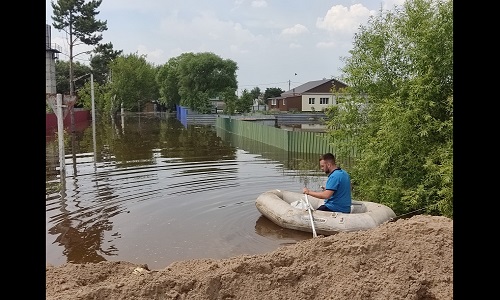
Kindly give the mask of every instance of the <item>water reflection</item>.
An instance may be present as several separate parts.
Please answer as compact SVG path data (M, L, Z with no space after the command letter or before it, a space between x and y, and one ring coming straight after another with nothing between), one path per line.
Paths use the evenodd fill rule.
M275 224L267 218L261 215L257 220L255 226L255 232L260 235L274 240L282 241L291 240L295 240L299 235L306 239L311 237L311 233L305 232L298 232L284 228ZM281 243L286 245L286 242Z
M172 115L140 115L127 115L118 120L97 120L95 143L91 126L78 128L74 135L66 133L64 138L67 164L65 179L59 173L57 137L53 131L47 131L46 144L46 262L57 265L67 262L81 263L108 260L123 260L147 264L152 268L163 268L173 261L194 258L224 258L236 255L261 253L273 250L284 244L310 238L310 234L281 228L263 219L255 207L255 200L260 193L276 188L300 191L305 182L318 185L323 179L317 169L317 154L310 155L289 153L257 142L217 131L212 125L183 125Z

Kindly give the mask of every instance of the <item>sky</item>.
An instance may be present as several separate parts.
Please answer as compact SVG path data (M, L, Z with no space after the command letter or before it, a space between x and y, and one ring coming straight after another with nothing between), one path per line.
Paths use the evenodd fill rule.
M280 88L285 91L311 81L334 78L338 78L342 75L341 68L345 65L341 58L349 56L349 50L352 49L354 36L360 25L366 25L370 16L379 14L380 10L393 10L395 5L401 6L405 0L352 0L340 1L314 0L310 1L300 0L205 0L103 0L98 9L97 20L107 21L108 30L102 32L103 39L101 43L112 43L114 50L122 50L125 55L132 54L145 55L147 61L157 66L165 64L169 59L188 52L196 53L210 52L225 60L233 60L237 65L238 95L245 89L249 91L258 86L263 93L268 88ZM63 49L59 59L68 60L69 49L66 34L53 27L51 0L46 0L46 24L51 25L51 42L59 45ZM79 45L74 48L75 53L92 50L93 46ZM88 65L89 56L79 54L76 58L80 63Z

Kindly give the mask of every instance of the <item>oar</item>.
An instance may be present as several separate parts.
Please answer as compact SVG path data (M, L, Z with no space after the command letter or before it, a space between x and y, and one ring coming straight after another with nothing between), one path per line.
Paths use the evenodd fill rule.
M316 231L315 228L310 204L308 200L308 196L309 195L305 194L306 205L307 205L309 215L311 222L312 229L313 235L313 237L317 237Z

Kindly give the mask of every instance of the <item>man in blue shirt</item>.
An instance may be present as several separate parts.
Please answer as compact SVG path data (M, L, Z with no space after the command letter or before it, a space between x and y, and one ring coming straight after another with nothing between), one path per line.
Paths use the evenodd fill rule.
M350 213L352 200L351 197L351 185L350 176L347 172L336 165L335 156L331 153L326 153L320 157L320 167L328 176L325 186L321 192L312 191L307 188L302 189L304 194L325 200L324 204L317 208L316 210Z

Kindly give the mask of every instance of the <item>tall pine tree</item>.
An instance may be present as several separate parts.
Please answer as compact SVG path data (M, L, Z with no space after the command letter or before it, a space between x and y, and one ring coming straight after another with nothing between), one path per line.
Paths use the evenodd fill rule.
M52 26L56 29L66 32L69 49L69 70L70 96L74 96L73 67L73 59L77 56L88 51L80 52L75 54L74 47L77 45L97 45L102 39L100 32L107 30L107 21L102 21L95 19L99 12L95 10L101 5L102 0L95 0L87 2L83 0L57 0L57 2L52 1L51 5L53 9Z

